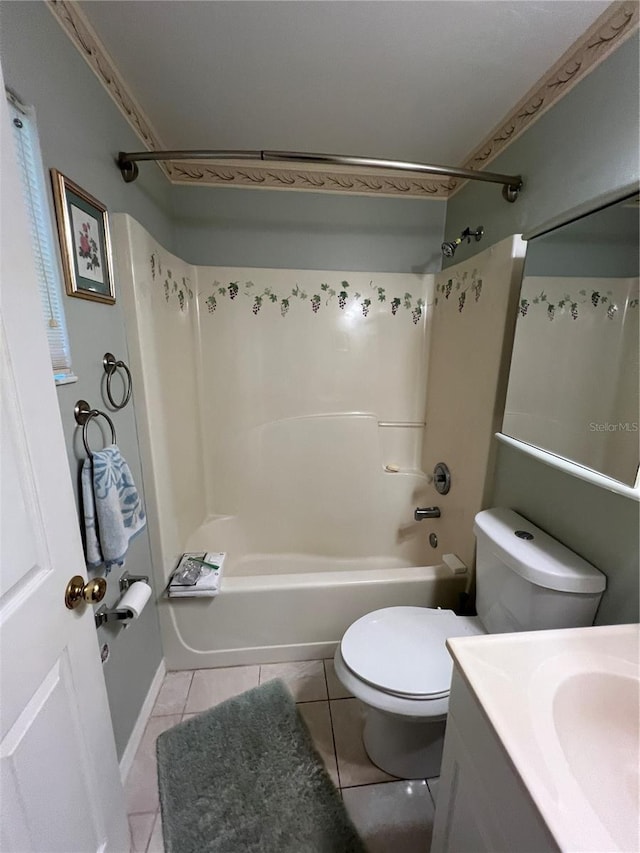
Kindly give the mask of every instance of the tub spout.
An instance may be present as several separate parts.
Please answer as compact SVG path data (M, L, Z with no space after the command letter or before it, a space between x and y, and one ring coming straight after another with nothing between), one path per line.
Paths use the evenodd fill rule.
M440 507L427 507L425 508L416 508L414 513L414 517L415 521L419 521L427 519L438 518L441 516Z

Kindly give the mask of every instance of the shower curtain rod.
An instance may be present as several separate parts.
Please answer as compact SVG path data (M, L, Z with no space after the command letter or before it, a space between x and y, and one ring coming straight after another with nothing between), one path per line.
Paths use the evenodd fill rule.
M396 160L344 155L336 155L287 151L261 150L166 150L164 151L120 152L116 162L121 171L124 181L128 183L135 181L138 176L137 162L146 161L190 160L221 160L228 159L241 160L286 161L353 166L362 166L370 168L417 172L457 178L503 184L502 194L506 201L515 202L523 185L522 176L512 175Z

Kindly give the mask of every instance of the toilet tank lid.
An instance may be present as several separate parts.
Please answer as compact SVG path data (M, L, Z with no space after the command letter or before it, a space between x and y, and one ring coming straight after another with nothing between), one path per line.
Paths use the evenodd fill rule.
M578 593L600 593L606 588L606 576L595 567L548 534L512 510L505 508L495 508L482 511L476 515L473 531L476 536L482 534L489 539L493 551L505 564L529 582L553 590Z

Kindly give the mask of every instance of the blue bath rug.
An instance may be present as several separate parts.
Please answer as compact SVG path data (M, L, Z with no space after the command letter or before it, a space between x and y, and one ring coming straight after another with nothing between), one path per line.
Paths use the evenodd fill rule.
M166 853L365 853L365 849L345 810L341 799L312 744L311 737L282 681L272 681L229 700L161 734L157 742L159 788Z

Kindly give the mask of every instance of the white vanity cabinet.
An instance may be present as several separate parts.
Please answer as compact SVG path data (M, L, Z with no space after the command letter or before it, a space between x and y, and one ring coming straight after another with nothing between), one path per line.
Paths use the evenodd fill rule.
M441 774L437 797L431 853L546 853L559 850L520 777L475 696L456 666L453 676Z
M629 853L640 849L640 625L632 624L450 638L446 643L455 663L431 853L547 853L560 850L575 853Z

